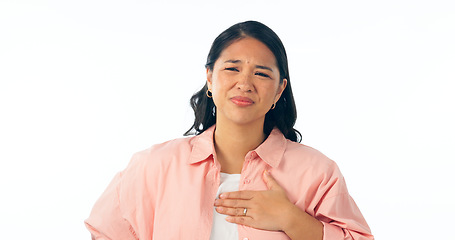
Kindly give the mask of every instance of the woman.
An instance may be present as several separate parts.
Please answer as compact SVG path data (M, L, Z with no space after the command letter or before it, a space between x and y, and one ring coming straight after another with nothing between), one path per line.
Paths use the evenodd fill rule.
M95 205L86 223L94 239L373 239L368 226L348 192L343 177L335 163L316 150L298 143L301 134L293 128L296 118L296 110L292 93L285 50L278 36L268 27L258 22L250 21L234 25L219 35L215 40L209 53L206 65L207 75L206 85L192 97L191 103L195 113L195 122L187 134L194 132L198 135L188 138L178 139L157 145L134 155L128 167L117 175Z

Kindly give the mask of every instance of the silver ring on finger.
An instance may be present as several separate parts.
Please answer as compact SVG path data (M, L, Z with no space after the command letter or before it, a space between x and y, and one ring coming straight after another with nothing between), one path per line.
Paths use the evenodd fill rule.
M248 215L247 214L247 208L244 208L243 213L244 216Z

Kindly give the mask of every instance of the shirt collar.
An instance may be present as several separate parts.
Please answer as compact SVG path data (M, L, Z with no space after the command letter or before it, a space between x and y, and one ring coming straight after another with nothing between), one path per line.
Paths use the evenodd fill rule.
M212 156L215 151L213 139L214 129L215 131L215 125L213 125L202 133L194 138L194 142L192 150L189 159L189 164L193 164L206 160L211 156Z
M274 168L278 167L283 157L286 148L286 144L287 140L278 128L274 128L269 135L266 140L253 151L264 161L272 167Z
M283 157L285 150L287 140L278 128L274 128L269 135L265 141L254 150L250 151L247 155L252 155L256 154L264 161L269 165L274 168L278 167ZM215 124L202 133L194 138L194 142L192 151L189 158L189 163L194 164L203 161L208 160L210 156L213 156L215 151L213 139L214 129L215 131Z

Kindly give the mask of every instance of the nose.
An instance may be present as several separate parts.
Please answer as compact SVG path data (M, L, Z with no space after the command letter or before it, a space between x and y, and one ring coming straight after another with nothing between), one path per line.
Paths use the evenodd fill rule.
M251 75L247 73L244 73L240 75L236 85L239 90L246 92L252 92L254 89L254 87Z

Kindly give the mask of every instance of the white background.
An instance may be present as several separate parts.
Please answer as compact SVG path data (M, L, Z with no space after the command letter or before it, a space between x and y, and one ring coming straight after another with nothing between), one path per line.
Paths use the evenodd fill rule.
M261 21L276 31L286 46L289 58L291 79L299 114L296 126L303 134L303 143L318 149L337 162L345 176L350 191L363 213L377 239L453 239L454 192L455 96L455 9L453 1L294 1L180 1L36 1L0 0L0 239L90 239L82 221L89 215L92 206L115 174L126 166L132 154L153 144L181 136L191 125L193 113L188 104L189 97L201 87L206 79L204 65L211 43L218 34L235 23L251 19Z

